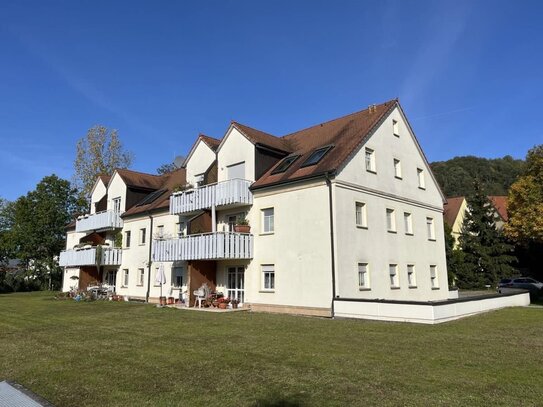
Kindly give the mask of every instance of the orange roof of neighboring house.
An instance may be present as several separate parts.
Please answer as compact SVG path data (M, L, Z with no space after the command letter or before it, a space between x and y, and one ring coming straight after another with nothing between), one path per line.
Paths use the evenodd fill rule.
M216 151L221 142L221 140L213 138L214 137L207 136L203 134L200 134L198 138L199 139L200 139L214 151Z
M448 198L444 206L444 210L443 214L445 222L451 227L453 226L456 220L461 207L465 197L456 197Z
M281 138L276 138L277 142L273 147L288 151L295 155L301 155L284 173L272 174L275 165L270 169L251 186L255 188L297 180L330 173L338 169L357 149L361 145L384 118L399 102L395 99L358 112L354 113L289 134ZM317 149L326 146L333 146L316 165L302 166L305 160ZM261 132L260 136L266 134L265 140L269 142L273 136Z
M488 196L488 197L492 203L498 213L503 220L503 221L507 222L508 220L507 205L507 196Z

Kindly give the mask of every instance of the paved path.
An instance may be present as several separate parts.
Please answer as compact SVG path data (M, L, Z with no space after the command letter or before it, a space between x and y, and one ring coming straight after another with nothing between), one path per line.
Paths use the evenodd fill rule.
M0 407L54 407L53 405L44 400L17 384L4 381L0 382Z

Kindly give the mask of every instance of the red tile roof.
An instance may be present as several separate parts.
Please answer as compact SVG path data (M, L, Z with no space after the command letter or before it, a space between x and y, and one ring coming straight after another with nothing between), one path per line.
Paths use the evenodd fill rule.
M293 149L288 140L274 136L270 134L264 132L239 123L232 120L232 125L236 128L246 137L254 144L260 144L282 151L286 153L293 151Z
M203 134L200 134L198 138L199 139L200 139L214 151L216 151L221 142L221 140L213 138L214 137L207 136Z
M291 153L301 155L284 173L272 174L274 166L253 184L251 188L256 188L293 181L333 172L339 169L356 151L388 113L397 105L398 101L395 99L343 117L326 122L286 135L280 139L285 147L289 148ZM315 165L302 167L302 165L312 152L321 147L330 145L334 147Z
M103 182L106 187L108 185L111 178L111 177L112 176L103 174L104 175L99 175L99 179Z
M159 189L163 181L162 176L133 171L126 169L117 169L116 171L128 187L143 189L155 190Z
M506 222L508 221L507 204L507 196L488 196L489 199L502 219Z
M454 225L455 220L456 220L462 204L465 198L466 197L458 197L448 198L444 206L444 210L443 214L445 222L451 227Z

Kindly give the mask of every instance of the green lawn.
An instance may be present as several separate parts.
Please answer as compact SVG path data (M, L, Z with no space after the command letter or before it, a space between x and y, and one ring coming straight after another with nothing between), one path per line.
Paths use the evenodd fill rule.
M426 326L413 324L321 319L245 312L221 314L155 308L147 305L125 303L56 301L49 292L28 294L0 295L0 378L18 382L59 406L321 406L379 405L538 406L543 405L543 308L507 309L436 326Z

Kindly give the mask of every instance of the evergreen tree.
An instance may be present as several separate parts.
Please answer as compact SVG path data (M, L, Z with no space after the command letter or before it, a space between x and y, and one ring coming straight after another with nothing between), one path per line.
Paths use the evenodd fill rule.
M475 180L473 188L473 193L467 197L468 211L465 216L459 241L459 249L463 252L462 261L457 270L458 287L463 288L483 288L486 284L495 287L500 279L514 273L513 263L517 259L512 255L513 247L505 239L501 232L496 229L496 223L497 215L492 204L489 200L479 181Z

